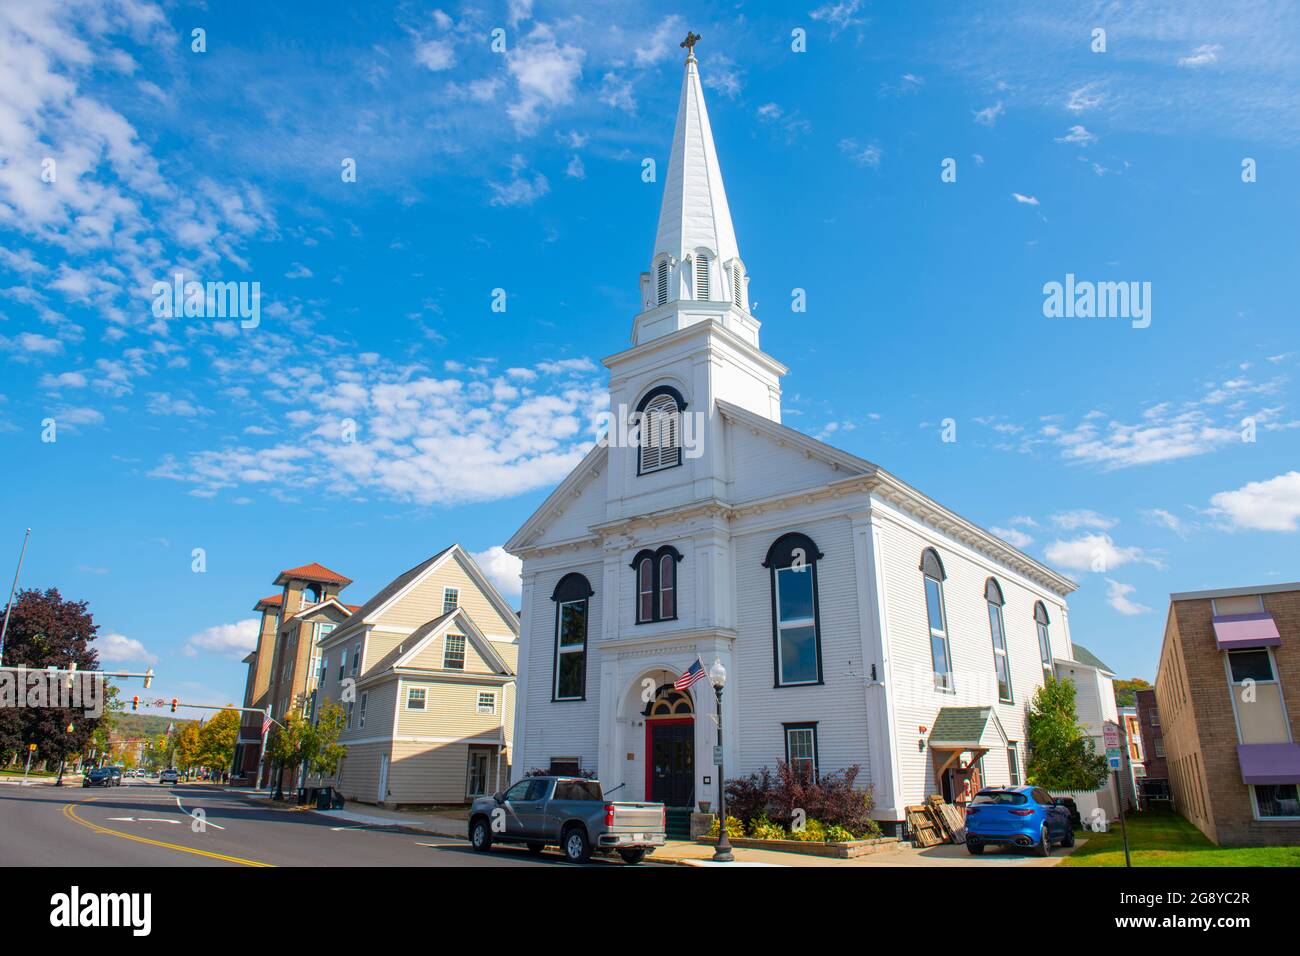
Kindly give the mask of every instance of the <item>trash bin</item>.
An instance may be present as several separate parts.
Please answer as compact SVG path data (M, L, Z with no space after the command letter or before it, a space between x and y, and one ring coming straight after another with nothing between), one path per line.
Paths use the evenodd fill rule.
M316 807L320 810L328 810L333 808L333 787L322 787L316 789Z
M297 791L298 800L297 801L299 805L305 805L309 803L309 793L308 788L300 787Z

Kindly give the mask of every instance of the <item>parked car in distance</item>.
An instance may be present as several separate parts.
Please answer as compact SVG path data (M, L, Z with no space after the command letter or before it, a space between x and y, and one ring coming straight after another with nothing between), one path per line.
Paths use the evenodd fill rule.
M1072 830L1077 830L1082 829L1083 825L1081 815L1078 809L1076 801L1070 797L1057 797L1054 802L1059 806L1064 807L1068 813Z
M1037 856L1049 856L1053 845L1074 846L1075 837L1067 808L1056 803L1048 792L1039 787L1018 786L1013 787L981 789L966 809L966 847L972 855L982 854L986 846L995 845L1032 850Z
M593 853L616 852L628 864L640 863L648 850L663 845L666 839L666 812L662 803L607 801L598 781L576 777L546 775L526 777L503 792L474 800L470 810L469 837L474 850L486 853L494 843L524 844L532 854L540 854L547 845L558 845L568 862L587 863Z
M90 787L99 786L110 787L118 784L111 768L103 767L90 770L83 774L82 787Z
M161 771L159 775L159 784L177 784L179 781L179 775L177 771L169 768Z

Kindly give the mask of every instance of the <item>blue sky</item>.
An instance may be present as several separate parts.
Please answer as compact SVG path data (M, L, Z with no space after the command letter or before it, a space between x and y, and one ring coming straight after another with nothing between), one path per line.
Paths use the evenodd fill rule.
M25 527L35 528L22 582L91 601L112 664L156 666L159 694L223 702L240 697L254 605L282 568L316 560L356 580L344 596L355 602L450 541L462 542L510 589L511 564L498 548L585 452L605 396L600 358L626 347L653 239L661 185L641 181L643 158L665 163L681 81L681 36L695 29L715 136L765 349L786 364L785 423L871 460L1073 577L1072 633L1122 673L1153 677L1169 591L1294 580L1300 513L1296 223L1300 221L1300 61L1297 10L1267 3L983 4L976 14L943 4L634 3L368 4L336 12L308 4L119 2L6 4L0 10L0 455L0 566L12 568ZM259 282L261 323L154 316L152 286L180 271L193 280ZM1139 329L1123 318L1045 318L1043 285L1066 277L1151 283L1151 326ZM806 289L807 312L790 310L793 289ZM1091 51L1095 27L1106 29L1106 52ZM506 312L492 312L493 289L506 290ZM806 30L806 53L791 50L794 29ZM506 52L491 51L493 29L505 30ZM940 181L946 158L956 160L956 182Z

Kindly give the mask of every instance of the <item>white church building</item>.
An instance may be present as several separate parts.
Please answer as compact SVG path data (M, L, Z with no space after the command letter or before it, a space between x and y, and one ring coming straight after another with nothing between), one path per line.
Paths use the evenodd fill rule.
M874 788L875 816L888 831L930 793L958 800L974 786L1023 782L1025 707L1056 659L1073 660L1066 599L1075 584L874 464L802 434L781 423L781 379L787 368L760 348L760 324L749 311L748 274L738 246L693 49L689 50L652 257L640 280L642 310L633 321L630 347L607 358L611 409L682 417L667 446L627 447L614 438L595 447L505 546L523 562L514 770L592 771L621 799L654 799L680 809L717 801L715 693L707 678L678 693L672 683L699 657L706 669L719 659L728 674L723 696L724 764L728 780L785 761L825 773L859 765L858 785Z

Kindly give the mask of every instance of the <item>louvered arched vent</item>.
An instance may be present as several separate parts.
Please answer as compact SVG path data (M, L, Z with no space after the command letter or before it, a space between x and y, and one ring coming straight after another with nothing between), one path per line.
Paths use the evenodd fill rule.
M679 408L671 394L661 394L653 398L645 407L642 414L640 433L640 474L680 465Z
M695 265L695 299L706 300L710 299L709 276L709 257L702 253L696 256Z
M741 276L740 266L737 264L733 264L732 269L732 280L733 302L738 307L743 307L742 297Z
M658 304L664 304L668 298L668 278L669 270L667 260L662 260L659 264L657 278L657 300Z

